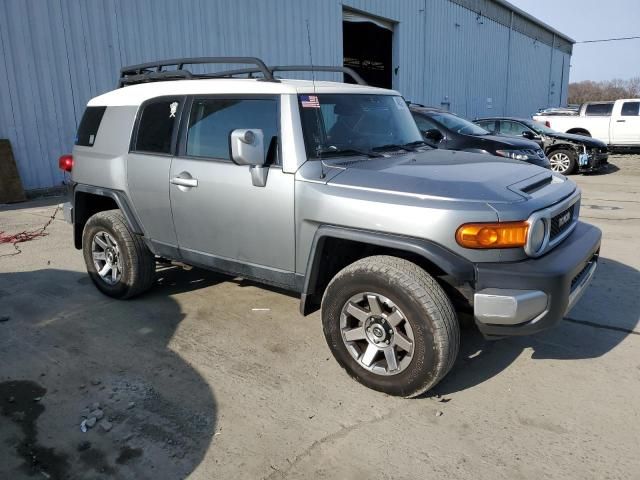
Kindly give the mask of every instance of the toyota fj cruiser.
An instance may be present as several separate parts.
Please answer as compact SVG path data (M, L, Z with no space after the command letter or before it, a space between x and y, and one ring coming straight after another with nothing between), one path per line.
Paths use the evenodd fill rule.
M425 144L404 99L397 92L364 85L354 72L335 67L268 67L257 58L215 58L160 61L123 68L119 88L91 100L81 121L73 154L61 157L60 167L71 172L71 202L65 206L65 216L73 225L75 247L82 250L91 280L107 296L124 299L142 293L153 285L156 258L169 259L246 278L300 292L302 315L321 308L324 333L333 355L351 376L368 387L394 395L414 397L434 386L451 369L459 349L459 312L472 314L479 329L488 337L530 334L554 325L578 301L596 270L601 237L599 229L579 221L580 191L574 182L554 172L515 160L472 153L432 149ZM274 73L287 70L338 71L354 75L359 84L279 79ZM253 67L207 74L192 74L184 65L205 63L245 63Z

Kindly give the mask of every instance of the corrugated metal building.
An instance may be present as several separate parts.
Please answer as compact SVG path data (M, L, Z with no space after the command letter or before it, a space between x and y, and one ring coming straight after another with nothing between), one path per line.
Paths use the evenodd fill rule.
M389 32L391 65L389 83L413 102L444 107L468 117L492 114L528 116L541 107L565 105L573 41L502 0L97 0L1 0L0 5L0 138L10 139L25 189L31 190L59 185L64 178L57 168L57 157L71 149L76 128L88 99L115 87L120 66L165 58L228 55L261 57L269 64L309 64L309 39L315 65L342 65L351 40L344 34L347 25L369 19ZM340 79L328 73L317 78Z

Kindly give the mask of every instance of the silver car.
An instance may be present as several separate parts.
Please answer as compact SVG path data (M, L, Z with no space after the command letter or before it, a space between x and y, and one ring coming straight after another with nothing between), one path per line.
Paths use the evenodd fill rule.
M158 257L243 277L298 292L303 316L320 309L325 337L334 356L352 377L368 387L394 395L413 397L430 389L450 371L459 349L459 314L472 314L479 330L489 338L529 334L553 326L578 300L595 273L602 232L580 221L580 189L562 175L519 161L471 153L431 149L425 143L400 93L359 84L279 79L274 72L305 67L267 67L257 58L178 59L123 68L120 88L90 100L81 123L72 156L61 157L61 167L72 172L71 199L64 212L73 225L75 247L82 249L90 278L104 294L125 300L152 287ZM254 68L197 75L184 68L187 63L254 63Z

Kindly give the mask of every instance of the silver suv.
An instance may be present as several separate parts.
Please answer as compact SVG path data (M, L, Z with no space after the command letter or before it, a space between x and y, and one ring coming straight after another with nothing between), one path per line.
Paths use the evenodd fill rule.
M75 246L82 249L90 278L104 294L125 300L153 286L156 259L168 259L259 281L300 293L300 311L305 316L321 308L324 333L333 355L352 377L368 387L394 395L412 397L427 391L446 375L454 363L459 348L459 315L472 315L480 331L489 338L529 334L554 325L574 305L591 280L597 263L602 232L579 221L580 189L564 176L520 161L464 152L436 150L425 144L404 100L398 92L366 86L352 71L359 84L279 79L274 72L310 67L268 67L256 58L203 58L157 62L123 68L120 88L90 100L81 122L72 156L61 157L61 167L72 172L71 199L64 212L73 225ZM240 63L256 65L248 68L205 74L191 73L185 64ZM344 71L340 68L313 67L313 71Z

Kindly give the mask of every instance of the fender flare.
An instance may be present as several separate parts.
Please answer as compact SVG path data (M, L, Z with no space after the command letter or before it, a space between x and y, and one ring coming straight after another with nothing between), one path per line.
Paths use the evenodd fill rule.
M121 211L122 211L129 228L133 233L143 235L144 233L141 224L130 206L125 193L121 191L104 188L83 184L77 184L73 191L73 206L75 211L77 212L78 205L76 199L77 193L82 192L113 199ZM74 228L76 224L74 221Z
M321 225L316 231L309 253L301 296L300 311L304 316L312 312L312 308L308 301L316 292L318 274L319 274L324 241L330 238L349 240L381 247L392 248L421 256L442 270L448 276L451 283L458 285L475 282L476 273L474 264L468 260L430 240L385 233L327 225Z

